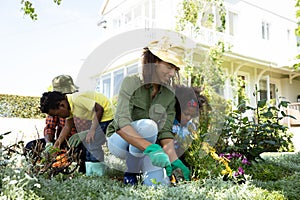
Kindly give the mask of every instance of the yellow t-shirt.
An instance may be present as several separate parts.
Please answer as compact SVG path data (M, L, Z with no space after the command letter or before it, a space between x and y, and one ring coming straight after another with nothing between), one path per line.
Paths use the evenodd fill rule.
M94 108L96 102L104 108L104 112L101 121L102 122L108 121L113 119L113 114L111 102L109 100L106 96L100 93L96 92L78 92L71 94L67 94L67 99L70 106L70 110L71 114L69 118L77 117L82 119L89 120L93 120L95 116L95 112Z

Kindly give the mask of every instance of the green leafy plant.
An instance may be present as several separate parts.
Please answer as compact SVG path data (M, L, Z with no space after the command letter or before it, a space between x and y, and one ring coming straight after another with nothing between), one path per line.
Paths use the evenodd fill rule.
M267 100L261 100L257 101L257 108L247 106L245 101L241 100L236 110L232 111L228 116L225 122L220 139L222 144L221 152L226 152L231 153L236 152L244 155L251 161L260 158L260 154L264 152L291 151L293 150L291 141L292 135L287 132L288 128L280 122L285 117L293 117L286 114L281 108L287 108L288 102L282 101L277 105L279 106L267 105ZM246 115L246 111L253 113L253 118Z
M29 175L26 171L26 166L27 164L24 158L20 152L23 146L23 141L18 142L18 143L7 146L2 146L1 140L7 135L11 133L9 132L0 135L0 172L1 170L0 177L0 192L1 196L0 199L40 199L32 190L32 188L41 186L38 183L37 178Z

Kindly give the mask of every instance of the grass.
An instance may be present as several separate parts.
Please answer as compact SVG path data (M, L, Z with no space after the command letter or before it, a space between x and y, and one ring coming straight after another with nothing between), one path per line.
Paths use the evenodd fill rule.
M110 169L105 177L87 177L77 172L71 175L67 175L59 174L50 180L42 177L36 178L29 177L22 168L16 169L11 169L5 168L1 174L1 192L0 199L43 199L47 200L64 199L74 199L76 200L87 199L169 199L228 199L232 200L239 199L258 199L289 199L294 200L299 199L300 185L300 153L292 154L267 154L262 156L266 161L255 164L251 172L257 175L249 178L245 184L235 184L229 181L223 181L221 176L213 179L208 177L199 180L186 183L182 183L175 186L166 186L150 187L140 184L136 186L127 186L122 183L122 172L116 170Z
M170 187L164 186L156 187L149 187L142 185L134 186L124 186L121 182L112 180L105 177L100 178L98 177L91 178L85 177L79 177L65 182L44 180L41 187L36 194L45 199L102 199L284 199L284 196L280 192L274 191L271 192L265 189L258 188L251 184L238 185L230 183L226 183L221 180L214 180L206 179L186 184L182 184L176 187Z

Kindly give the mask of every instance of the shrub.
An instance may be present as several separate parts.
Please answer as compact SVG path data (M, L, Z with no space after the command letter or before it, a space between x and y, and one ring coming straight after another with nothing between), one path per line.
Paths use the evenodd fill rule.
M246 101L242 101L238 106L237 110L232 111L228 116L225 122L220 139L220 152L230 153L235 152L240 153L251 161L260 158L260 154L264 152L291 151L293 150L292 138L292 134L287 133L288 128L280 122L284 117L289 117L280 109L288 106L288 102L282 100L278 105L278 107L274 106L268 106L266 100L257 101L257 108L246 106ZM246 112L255 114L252 118L245 115Z
M253 185L269 191L280 191L283 196L284 194L285 199L292 200L297 200L299 199L300 183L299 184L300 175L298 174L297 174L290 177L286 180L270 181L267 182L256 180L253 181Z
M18 143L7 147L3 147L0 142L0 172L1 170L0 179L0 187L1 199L41 199L31 190L35 187L39 187L37 178L29 176L26 172L26 168L27 164L24 157L19 152L22 147L23 142L22 141ZM4 138L2 136L10 133L0 134L0 141Z
M276 181L287 177L293 174L293 171L289 171L291 170L285 168L285 169L280 167L272 162L258 161L260 162L255 163L254 161L253 164L251 166L245 167L245 171L248 172L246 173L252 176L252 179L266 181ZM283 170L286 173L282 173Z
M24 96L12 95L0 94L0 117L8 117L29 118L45 118L45 114L41 113L39 109L39 104L40 98L38 97Z

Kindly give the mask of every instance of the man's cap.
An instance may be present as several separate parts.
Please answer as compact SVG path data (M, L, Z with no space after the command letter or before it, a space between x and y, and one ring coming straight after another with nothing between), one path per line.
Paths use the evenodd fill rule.
M151 53L153 54L162 60L166 62L170 63L174 65L180 69L180 67L184 67L186 65L184 61L185 49L181 46L177 44L173 43L170 42L169 38L165 37L164 37L159 41L154 41L152 42L147 46Z
M67 75L60 75L56 77L52 80L52 90L54 91L58 91L66 94L71 93L78 92L79 87L75 85L71 76Z

